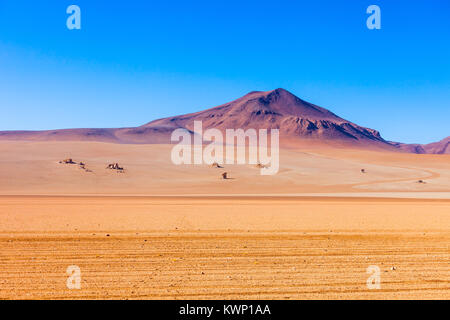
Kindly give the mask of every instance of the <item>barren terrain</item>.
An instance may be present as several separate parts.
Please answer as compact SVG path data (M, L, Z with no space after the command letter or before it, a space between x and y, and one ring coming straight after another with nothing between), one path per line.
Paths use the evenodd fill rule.
M207 166L175 166L170 161L170 145L123 145L93 142L9 142L0 142L0 299L68 299L72 298L157 299L310 299L314 298L335 299L450 299L450 158L446 155L424 155L326 148L285 149L281 151L280 172L274 176L261 176L258 169L250 165L230 166L220 169ZM80 290L68 290L66 268L71 265L80 266L83 285ZM372 264L381 269L381 290L368 290L366 269ZM86 164L87 171L74 164L58 163L67 157ZM105 168L110 163L118 163L125 168L123 172ZM233 179L221 180L219 175L226 170Z

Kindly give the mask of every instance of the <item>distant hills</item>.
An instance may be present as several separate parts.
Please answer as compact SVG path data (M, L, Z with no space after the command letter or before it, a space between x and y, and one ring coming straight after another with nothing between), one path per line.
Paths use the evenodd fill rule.
M390 150L417 153L450 154L450 137L438 142L426 145L396 143L384 140L377 130L363 127L342 118L326 109L302 100L284 89L278 89L266 92L254 91L236 100L204 111L156 120L138 127L127 128L89 129L71 129L36 131L0 131L0 140L57 141L93 141L119 143L155 144L170 143L170 135L175 128L185 128L192 132L194 121L202 121L203 129L214 128L221 130L242 128L265 129L280 129L280 144L294 146L301 142L332 145L349 145L354 147L383 149Z
M440 141L428 144L411 144L391 143L402 150L410 153L425 154L450 154L450 136Z

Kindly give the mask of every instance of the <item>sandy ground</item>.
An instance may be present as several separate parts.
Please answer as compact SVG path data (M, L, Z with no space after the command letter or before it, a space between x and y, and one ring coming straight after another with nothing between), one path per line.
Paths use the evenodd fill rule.
M123 197L9 197L1 197L0 217L0 299L32 298L197 299L404 299L450 299L450 200L438 200L339 198L230 198L226 199ZM76 264L81 269L82 285L81 290L68 290L66 268ZM368 290L366 268L371 265L377 265L381 271L381 290Z
M85 142L0 142L0 194L19 195L104 195L174 195L197 194L209 195L220 194L293 194L306 193L425 192L440 192L450 193L450 155L421 155L340 149L316 148L297 150L280 150L280 172L273 176L262 176L259 169L252 165L225 165L223 169L213 168L207 165L174 165L170 158L172 145L131 145ZM57 163L66 158L72 158L77 162L83 161L91 172L87 172L76 165L66 165ZM120 173L105 168L108 164L117 162L125 168L125 173ZM228 172L231 179L221 180L221 172ZM366 169L366 174L361 173L361 169ZM418 180L426 182L421 184Z
M118 145L101 143L37 142L0 142L0 299L80 298L151 299L450 299L450 156L416 155L337 149L282 150L279 175L260 177L258 169L248 165L217 169L206 166L175 166L170 163L170 146ZM68 290L66 268L74 264L81 269L82 285L80 290ZM368 290L366 268L372 265L380 267L381 290ZM57 162L68 157L84 162L92 172L87 172L74 165L64 165ZM118 162L126 168L124 174L105 169L109 162ZM220 180L220 173L227 170L234 179Z

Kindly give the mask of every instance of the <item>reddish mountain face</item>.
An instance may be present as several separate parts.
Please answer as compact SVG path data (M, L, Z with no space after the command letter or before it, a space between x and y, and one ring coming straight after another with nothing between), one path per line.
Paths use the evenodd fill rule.
M425 154L427 153L423 146L419 144L408 144L393 142L391 142L391 144L400 150L409 153L421 154Z
M385 141L376 130L359 126L336 115L328 110L305 101L282 89L276 89L268 92L255 91L231 102L199 112L156 120L139 127L111 129L74 129L39 131L8 131L0 132L0 140L63 141L94 141L120 143L170 143L170 136L175 128L185 128L192 132L195 121L202 121L203 129L215 128L225 132L226 129L280 129L280 143L288 142L293 146L303 141L342 145L349 145L366 148L379 148L417 153L449 153L449 137L438 143L424 146L418 145L407 145Z
M421 145L423 144L409 144L395 143L391 143L401 150L406 152L420 154L450 154L450 136L438 142L427 144Z
M436 154L450 154L450 136L440 141L435 143L431 143L423 146L427 153Z
M176 128L180 127L193 130L194 121L202 121L204 129L213 128L221 130L242 128L243 129L280 129L280 141L287 140L309 139L346 142L351 143L360 143L382 145L386 147L393 147L382 139L378 131L362 127L341 118L328 110L302 100L282 88L266 92L252 92L236 100L205 111L157 120L150 122L142 127L147 128Z

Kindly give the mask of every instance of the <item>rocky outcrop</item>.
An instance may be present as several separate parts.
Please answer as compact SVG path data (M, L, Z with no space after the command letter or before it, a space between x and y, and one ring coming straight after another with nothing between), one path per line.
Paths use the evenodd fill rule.
M108 164L108 166L106 168L108 169L120 171L124 171L124 168L122 167L117 163L111 163L113 164Z

